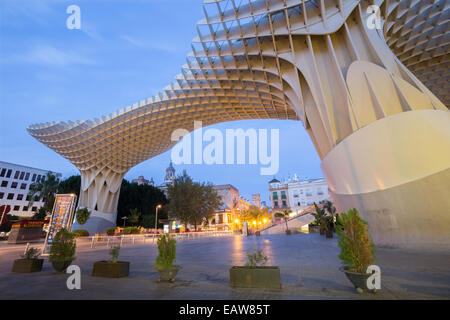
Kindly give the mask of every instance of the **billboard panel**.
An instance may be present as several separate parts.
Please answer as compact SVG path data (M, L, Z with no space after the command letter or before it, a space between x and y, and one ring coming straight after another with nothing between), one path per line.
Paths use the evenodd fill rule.
M57 194L56 196L51 218L47 234L44 245L43 255L48 255L50 251L50 246L57 232L64 228L70 231L71 230L76 203L77 197L75 194Z

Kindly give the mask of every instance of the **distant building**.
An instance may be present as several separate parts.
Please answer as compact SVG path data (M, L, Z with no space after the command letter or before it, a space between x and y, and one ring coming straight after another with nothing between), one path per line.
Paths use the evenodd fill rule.
M253 205L259 208L261 208L261 201L260 194L252 194L252 201Z
M283 181L280 181L274 178L269 183L269 188L272 212L283 210L289 210L295 213L298 213L310 206L315 202L318 203L324 200L330 200L327 182L324 178L314 179L305 179L303 180L294 175L294 177Z
M230 184L226 184L224 185L217 185L213 187L217 192L221 198L223 204L221 208L216 212L214 219L211 220L210 226L215 228L219 230L229 230L233 229L233 225L235 220L240 218L240 213L249 208L252 205L245 199L239 196L239 190Z
M0 161L0 204L10 205L11 207L9 214L24 217L32 217L44 204L43 198L37 196L33 202L31 208L28 207L30 198L28 196L30 184L37 182L44 181L48 172L53 173L59 180L62 176L61 173L52 172L52 171L34 168L6 162Z
M139 185L149 185L154 186L154 182L152 177L151 180L148 180L143 177L143 176L139 176L137 179L133 179L132 182L133 183L135 183Z
M170 162L169 166L166 170L166 174L164 180L164 184L163 184L157 187L162 191L163 191L167 198L168 194L168 186L173 184L176 177L175 176L175 170L172 164L172 162Z

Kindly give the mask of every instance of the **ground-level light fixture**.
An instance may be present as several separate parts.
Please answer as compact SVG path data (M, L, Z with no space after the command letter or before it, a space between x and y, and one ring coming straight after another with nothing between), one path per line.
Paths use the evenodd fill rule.
M239 219L235 219L234 223L235 221L235 223L239 223Z

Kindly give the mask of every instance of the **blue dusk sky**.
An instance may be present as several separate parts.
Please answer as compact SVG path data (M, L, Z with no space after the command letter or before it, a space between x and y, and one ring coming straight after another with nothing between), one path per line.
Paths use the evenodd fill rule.
M191 40L196 36L195 24L203 17L202 0L86 0L82 1L44 0L0 0L0 160L60 172L66 177L79 172L70 162L28 135L26 128L31 124L42 122L93 119L155 95L173 80L185 63ZM282 120L247 120L224 123L212 126L225 133L225 129L267 128L280 130L280 166L276 178L286 178L295 173L302 178L322 177L319 158L301 122ZM263 201L269 200L268 183L272 176L260 176L260 165L192 165L175 165L177 175L185 169L195 180L234 185L244 197L251 199L252 193L260 193ZM170 151L144 162L131 169L124 177L130 180L140 175L154 179L157 184L161 184L170 159ZM81 8L81 30L70 30L66 27L67 7L74 4Z

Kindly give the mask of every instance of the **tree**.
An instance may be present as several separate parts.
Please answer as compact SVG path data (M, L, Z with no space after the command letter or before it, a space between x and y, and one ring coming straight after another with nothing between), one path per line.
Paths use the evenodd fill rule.
M81 208L76 211L76 219L79 225L83 225L86 223L90 216L91 212L86 208Z
M71 176L66 179L60 181L57 189L57 193L60 194L75 194L77 195L77 199L79 199L79 195L81 187L81 176L79 175L74 175L72 176Z
M37 212L34 214L32 218L36 220L44 220L46 218L47 214L46 209L44 207L40 207L42 208L39 208Z
M28 207L31 207L34 201L35 201L35 197L43 198L44 203L44 207L47 212L51 212L54 202L56 193L59 185L59 181L55 175L49 172L47 172L45 179L41 179L39 182L35 182L30 185L28 196L30 200L29 199Z
M260 208L256 206L250 206L250 207L242 212L241 217L242 217L244 221L246 221L250 222L255 221L258 225L260 221L264 219L264 218L269 219L269 217L268 208Z
M167 199L163 192L159 189L150 185L139 185L135 183L131 183L124 179L122 182L118 204L117 225L123 225L122 217L127 216L129 219L130 212L132 209L136 209L141 213L141 217L139 223L143 223L144 217L149 215L153 215L153 221L151 226L147 224L151 219L146 218L146 228L150 227L154 227L154 218L156 207L158 204L164 205L168 203ZM167 212L162 208L158 210L158 218L162 219L167 218Z
M276 217L280 217L284 219L285 221L286 226L286 230L287 232L289 231L288 226L288 222L289 216L292 211L288 210L283 210L285 211L277 212L275 214Z
M217 193L213 186L209 184L194 182L190 176L184 170L182 175L176 178L173 185L169 185L168 190L168 196L170 200L168 207L169 215L180 220L185 225L190 224L194 225L195 230L197 230L197 226L202 224L203 221L211 218L216 211L222 204L221 198Z
M139 224L140 219L141 215L141 212L136 208L132 209L131 208L130 213L129 220L132 225L136 225Z

